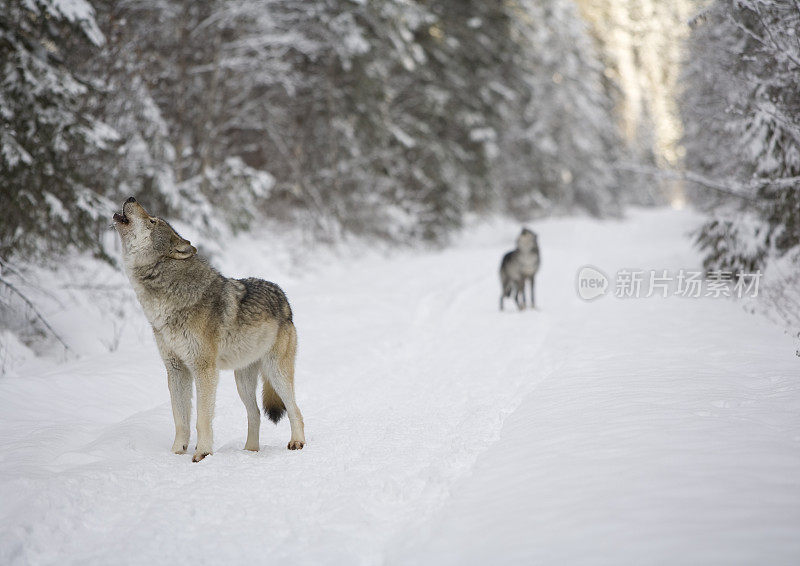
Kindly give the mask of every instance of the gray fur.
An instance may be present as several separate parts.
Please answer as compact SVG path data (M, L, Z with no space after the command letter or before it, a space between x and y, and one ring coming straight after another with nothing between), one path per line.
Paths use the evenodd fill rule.
M260 416L256 399L256 387L259 374L263 383L262 403L264 412L275 422L287 411L293 428L289 449L303 448L304 443L303 420L294 398L294 364L297 345L297 337L288 300L279 285L256 278L238 279L224 277L197 254L195 248L162 219L150 216L132 197L123 205L123 213L114 215L115 226L121 237L125 269L151 327L166 367L176 429L173 451L183 453L188 446L192 380L196 385L198 405L197 416L198 442L194 460L198 461L212 452L211 428L219 369L234 369L238 391L247 410L248 427L247 450L258 450Z
M236 280L244 285L244 296L240 299L239 308L239 315L244 319L256 317L263 312L268 312L273 318L292 323L292 312L286 296L279 286L271 282L255 278L247 278Z
M504 255L500 268L501 289L500 310L503 310L504 299L513 295L515 301L519 309L523 310L526 305L525 289L528 283L530 290L530 300L531 308L535 308L535 277L540 265L540 257L537 234L527 228L523 228L517 239L517 248Z

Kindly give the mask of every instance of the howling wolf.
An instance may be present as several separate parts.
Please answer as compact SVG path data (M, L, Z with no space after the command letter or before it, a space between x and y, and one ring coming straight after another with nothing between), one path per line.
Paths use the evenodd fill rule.
M189 441L193 380L197 390L197 443L193 461L197 462L212 453L213 440L212 425L219 369L233 369L239 395L247 410L248 431L245 449L255 451L259 449L260 416L256 394L259 373L263 381L263 410L276 423L287 411L291 426L290 450L302 449L305 443L303 419L294 396L294 368L297 345L297 336L289 303L283 291L273 283L254 278L240 280L224 277L199 256L196 249L161 218L151 216L132 196L123 204L122 212L113 214L114 226L121 239L124 268L153 331L158 348L166 368L175 425L174 453L186 453Z
M534 289L534 279L540 264L540 258L537 235L527 228L523 228L517 239L517 246L515 250L509 252L503 257L500 268L501 289L500 310L503 310L504 298L513 296L519 309L523 310L526 304L525 295L526 282L530 281L530 296L531 308L535 308Z

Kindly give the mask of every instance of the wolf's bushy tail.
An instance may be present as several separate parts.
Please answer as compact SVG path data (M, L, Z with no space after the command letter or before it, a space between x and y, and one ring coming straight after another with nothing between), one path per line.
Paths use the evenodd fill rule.
M277 424L286 412L286 407L283 400L274 387L280 387L285 396L287 385L290 392L294 377L294 366L297 344L297 336L295 327L291 321L286 321L280 327L274 344L270 352L263 376L262 404L264 412L271 421Z
M277 424L286 412L286 408L283 402L274 389L269 380L265 375L263 382L262 402L265 415L274 423Z

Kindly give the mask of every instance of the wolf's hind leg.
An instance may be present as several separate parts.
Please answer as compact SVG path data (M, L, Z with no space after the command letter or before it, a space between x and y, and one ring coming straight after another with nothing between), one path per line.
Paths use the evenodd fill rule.
M502 285L502 290L500 300L500 310L502 311L504 307L504 299L511 296L512 290L512 286L511 282L503 280Z
M280 330L275 344L264 365L265 375L265 398L267 385L270 385L285 407L290 421L291 431L291 438L287 446L289 450L302 449L305 443L303 417L295 401L294 382L295 361L297 346L297 339L295 327L292 323L287 323Z
M192 377L187 367L176 357L170 356L165 361L175 427L175 436L172 451L177 454L184 454L188 446L190 434L190 420L192 404Z
M247 411L248 431L245 450L255 451L259 451L260 414L257 402L256 396L259 368L258 362L241 369L235 370L235 378L238 393Z

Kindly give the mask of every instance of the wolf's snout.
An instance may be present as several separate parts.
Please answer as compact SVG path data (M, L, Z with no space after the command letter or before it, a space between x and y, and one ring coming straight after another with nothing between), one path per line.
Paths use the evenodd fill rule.
M130 203L135 203L136 199L132 196L123 203L121 215L120 213L114 213L113 218L114 222L118 224L128 224L130 221L126 214L125 209L126 205Z

